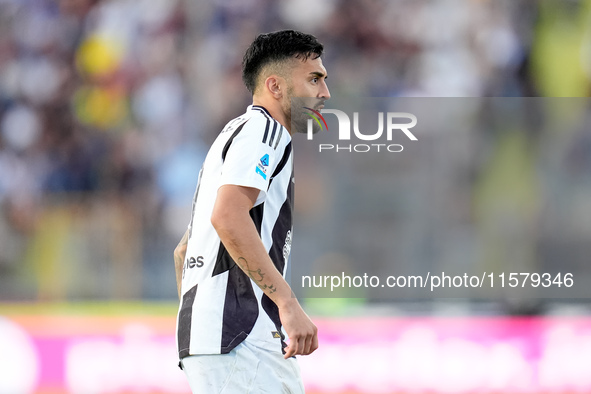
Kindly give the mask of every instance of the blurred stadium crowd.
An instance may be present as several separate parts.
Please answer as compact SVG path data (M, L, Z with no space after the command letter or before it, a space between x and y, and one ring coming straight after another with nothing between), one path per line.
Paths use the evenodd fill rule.
M286 0L220 0L208 2L185 0L0 0L0 300L46 300L151 298L172 299L176 294L170 253L186 226L197 175L208 145L229 119L243 112L250 99L241 81L240 61L246 47L258 33L293 27L317 35L326 48L325 60L332 95L441 97L453 96L588 96L590 91L591 59L591 1L483 0ZM578 151L589 167L590 141Z

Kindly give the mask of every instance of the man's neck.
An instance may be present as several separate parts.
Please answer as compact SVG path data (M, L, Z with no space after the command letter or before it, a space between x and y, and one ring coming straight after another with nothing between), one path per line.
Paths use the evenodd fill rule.
M253 105L260 106L266 109L272 117L276 120L287 129L291 136L291 126L287 120L279 102L275 100L271 101L256 97L253 97Z

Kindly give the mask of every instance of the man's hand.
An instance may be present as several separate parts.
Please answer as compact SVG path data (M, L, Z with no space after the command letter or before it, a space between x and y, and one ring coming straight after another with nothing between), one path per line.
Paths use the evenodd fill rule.
M314 324L303 310L295 298L291 298L286 304L279 307L280 318L283 326L289 338L289 343L285 350L286 352L284 356L285 359L297 355L308 355L315 351L318 347L317 327Z

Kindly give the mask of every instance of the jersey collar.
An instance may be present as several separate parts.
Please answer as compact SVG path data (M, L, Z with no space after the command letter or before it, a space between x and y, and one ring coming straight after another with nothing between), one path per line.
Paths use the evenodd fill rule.
M250 105L249 107L253 109L260 109L264 111L268 116L274 119L267 109L265 107L258 105Z

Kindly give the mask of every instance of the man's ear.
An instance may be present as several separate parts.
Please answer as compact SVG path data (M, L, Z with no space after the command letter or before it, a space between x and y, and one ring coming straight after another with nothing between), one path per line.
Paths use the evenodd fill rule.
M272 94L275 99L279 99L282 97L283 93L283 78L280 77L275 75L270 75L265 81L265 86L268 92Z

